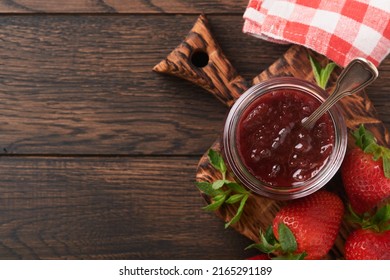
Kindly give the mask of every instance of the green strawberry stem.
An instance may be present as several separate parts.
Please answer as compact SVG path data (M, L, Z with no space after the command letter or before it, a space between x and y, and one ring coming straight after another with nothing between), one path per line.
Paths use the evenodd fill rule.
M386 178L390 178L390 149L386 147L379 145L376 140L374 136L370 131L366 130L363 124L361 124L358 129L353 132L353 136L356 140L355 144L362 149L365 153L373 155L373 160L377 161L382 158L383 168L384 174Z
M381 207L373 214L367 212L360 215L353 211L351 205L348 205L349 211L349 219L350 221L359 225L364 229L370 229L377 232L382 232L390 230L390 203Z
M208 158L211 165L217 170L221 173L222 179L211 182L195 182L198 189L213 199L211 203L202 209L209 211L215 211L219 209L222 205L231 204L239 204L239 205L235 214L231 219L231 220L225 223L225 228L238 222L240 219L244 210L245 205L251 193L242 186L236 182L227 180L226 177L227 168L222 156L220 153L214 150L210 149L208 153Z
M296 239L294 235L291 231L284 223L280 223L278 227L278 231L279 239L277 240L270 225L264 234L260 230L260 235L259 237L260 241L247 247L246 249L255 248L264 253L268 254L271 259L288 260L303 260L307 255L305 252L301 253L296 253L297 249L297 244Z

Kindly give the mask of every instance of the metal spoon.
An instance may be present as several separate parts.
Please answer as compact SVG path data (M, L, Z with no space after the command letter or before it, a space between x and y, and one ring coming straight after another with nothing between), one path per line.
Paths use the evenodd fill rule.
M327 111L337 102L342 98L346 96L351 95L361 90L373 82L378 76L378 71L376 67L369 61L363 58L357 58L353 60L344 68L336 82L336 87L333 93L307 118L302 121L302 126L308 129L311 129L319 118Z

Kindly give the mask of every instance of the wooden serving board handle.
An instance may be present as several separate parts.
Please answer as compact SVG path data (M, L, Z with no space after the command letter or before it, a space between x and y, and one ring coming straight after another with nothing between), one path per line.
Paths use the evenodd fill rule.
M154 67L155 71L181 77L202 87L211 93L229 107L233 105L235 101L248 87L247 82L236 72L231 64L227 59L211 34L206 17L201 15L185 40L162 61ZM312 56L323 65L329 62L327 58L300 46L292 46L285 54L267 69L253 79L252 85L273 77L284 76L292 76L314 82L314 78L308 56ZM233 225L234 229L253 241L257 242L260 229L266 229L271 223L276 213L285 202L270 199L254 194L247 201L243 214L239 222ZM375 109L365 93L361 93L345 98L341 102L348 129L355 129L361 122L374 133L380 143L388 144L390 139L389 132L378 118ZM208 160L206 151L199 162L195 180L212 182L220 178L220 174L212 167ZM343 258L343 249L345 240L351 231L353 226L344 221L341 227L340 233L332 249L326 258L335 259ZM216 215L226 222L232 218L237 210L237 205L227 205L216 211ZM335 176L334 182L325 187L337 193L343 198L344 195L339 176ZM197 52L207 53L209 62L205 65L194 60L193 54ZM332 75L330 82L330 92L341 70L337 69ZM212 144L211 148L220 151L220 138ZM209 203L211 199L202 193L205 200ZM348 146L353 145L352 140Z
M215 96L223 103L230 107L234 102L248 87L248 83L237 72L226 57L210 31L209 24L206 15L200 15L192 29L182 43L178 46L163 60L153 68L154 71L172 75L182 78L202 87Z

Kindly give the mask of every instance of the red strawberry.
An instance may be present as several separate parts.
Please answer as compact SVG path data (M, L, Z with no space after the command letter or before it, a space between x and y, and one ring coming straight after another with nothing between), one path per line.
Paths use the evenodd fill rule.
M390 197L390 150L377 144L374 136L361 125L359 129L354 132L354 136L358 147L351 150L345 157L341 170L342 179L349 200L354 211L360 214L371 210L380 203Z
M337 236L344 212L344 207L340 198L336 195L327 191L321 190L309 196L292 201L278 212L273 221L273 226L265 234L260 236L260 243L249 246L258 249L266 253L273 253L283 259L319 259L324 257L332 247Z
M390 260L390 231L381 232L377 232L373 230L367 229L358 229L351 234L347 239L345 245L345 258L349 260Z
M372 215L365 213L361 215L356 214L350 207L350 219L351 221L359 224L362 228L355 231L347 238L345 245L345 258L352 260L390 260L390 203L380 208Z

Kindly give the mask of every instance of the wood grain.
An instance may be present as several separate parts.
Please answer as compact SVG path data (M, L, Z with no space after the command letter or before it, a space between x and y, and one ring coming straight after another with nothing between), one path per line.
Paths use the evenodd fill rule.
M247 4L247 0L222 0L218 1L196 0L119 0L98 0L94 1L86 0L68 0L64 1L60 0L2 0L0 3L0 12L3 13L133 13L146 13L151 14L167 13L198 14L202 12L224 14L238 13L242 14Z
M199 157L124 158L106 157L102 158L68 157L55 158L35 157L2 157L0 161L1 178L0 193L0 259L228 259L243 258L255 252L245 252L244 248L249 245L249 241L232 230L225 230L222 222L214 218L214 215L201 209L204 205L193 185L194 170Z
M248 84L243 77L239 75L225 55L211 33L208 21L205 15L200 15L195 24L181 44L172 51L169 55L152 69L157 72L168 74L179 77L202 87L213 95L223 103L230 107L241 94L248 88Z
M197 16L172 16L161 19L154 16L60 16L29 15L6 17L0 22L0 84L0 122L2 133L0 140L0 153L7 154L146 154L202 154L219 133L227 110L202 90L175 79L152 73L151 68L170 52L180 41L183 28L191 28ZM240 71L250 77L260 69L283 53L285 47L275 48L271 43L258 44L257 40L242 34L240 26L241 16L213 16L210 20L213 24L213 30L221 40L222 47L233 57ZM270 55L266 58L260 56L258 62L244 53L236 53L238 42L244 40L243 45L249 49L256 45Z

